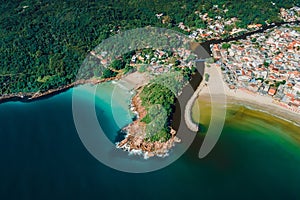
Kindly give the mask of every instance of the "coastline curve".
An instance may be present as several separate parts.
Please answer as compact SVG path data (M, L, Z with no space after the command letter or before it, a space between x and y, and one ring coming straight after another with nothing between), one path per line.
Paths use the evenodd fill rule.
M82 90L88 91L95 95L96 87L85 85L82 87L73 89L72 102L73 117L77 132L83 144L90 153L100 162L114 169L125 172L132 173L144 173L154 171L165 167L177 160L189 147L192 143L196 135L195 131L189 131L185 124L184 116L181 116L177 136L182 139L182 143L172 150L172 154L165 158L153 158L145 162L137 157L128 157L125 152L119 149L115 148L115 144L111 143L106 136L103 131L97 120L95 104L95 98L89 99L90 103L88 104L83 104L80 100L80 94ZM156 49L161 48L169 50L172 50L180 48L187 48L192 41L188 37L177 32L161 28L154 28L149 27L145 28L135 29L114 36L104 41L93 50L98 54L105 54L112 59L113 59L132 50L147 48L151 48ZM94 70L93 66L89 60L95 58L89 54L87 58L83 63L78 73L78 79L82 79L81 74L87 70ZM181 113L184 113L186 102L185 100L191 96L183 97L186 93L184 93L178 97ZM184 90L191 94L195 93L195 88L188 83L185 87ZM205 52L205 56L209 54L199 45L196 52ZM106 66L97 66L104 70ZM161 41L164 41L166 45L161 45ZM158 42L157 38L161 39Z

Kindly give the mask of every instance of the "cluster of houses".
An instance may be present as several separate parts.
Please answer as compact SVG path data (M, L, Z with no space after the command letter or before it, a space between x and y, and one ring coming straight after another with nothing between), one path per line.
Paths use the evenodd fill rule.
M151 51L139 51L134 55L132 56L131 61L131 66L135 66L139 69L144 67L143 71L148 71L154 73L152 74L157 74L164 73L170 71L171 68L173 64L169 64L169 59L172 55L170 53L160 50L155 50Z
M209 17L208 13L206 13L202 14L201 12L197 11L195 13L199 18L201 20L206 24L204 28L200 28L194 29L187 26L182 22L179 23L178 26L182 30L190 33L189 36L190 38L195 39L199 41L205 41L213 39L218 39L229 36L235 36L245 32L256 30L260 29L262 26L262 24L252 24L247 27L247 29L245 29L237 27L236 23L240 21L237 17L227 18L222 17L229 11L226 9L224 10L218 7L218 5L215 5L214 8L215 12L221 14L213 18Z
M239 19L235 17L229 19L225 19L222 15L229 11L218 8L219 7L215 4L214 8L220 15L213 18L209 17L207 13L203 14L198 11L195 12L196 16L197 14L201 20L206 24L206 28L199 28L195 30L191 31L189 37L200 41L204 41L212 39L219 39L226 35L235 35L241 32L247 31L246 29L242 29L237 27L235 23L239 21ZM180 23L178 27L184 30L189 30L191 29L185 27L183 23Z
M217 61L217 65L221 66L225 81L231 89L245 89L256 94L272 96L275 100L284 106L300 112L300 35L293 27L282 27L272 29L263 33L258 33L251 36L244 40L241 40L224 44L216 44L211 46L212 50L213 56Z
M289 9L287 9L281 8L280 11L280 16L285 22L289 22L298 21L300 20L300 8L298 7L293 7Z
M199 41L205 41L213 39L219 39L225 37L229 35L234 36L245 32L252 31L260 29L264 25L260 24L252 24L248 25L247 29L238 28L235 23L239 21L239 19L235 17L226 20L223 16L228 11L227 9L223 10L216 5L214 7L215 12L221 14L213 18L210 18L207 13L202 14L201 12L197 11L194 13L206 24L206 28L199 28L195 29L187 26L182 22L178 23L178 27L183 30L190 33L188 37L195 39ZM283 21L287 22L300 21L300 7L293 7L289 9L280 8L280 14L279 14ZM267 22L266 20L266 24L270 24Z
M138 51L136 54L132 56L131 62L131 66L133 66L139 68L144 67L143 71L147 71L155 75L165 73L171 70L173 66L183 67L187 67L191 68L193 64L193 60L197 57L191 51L184 48L176 48L178 49L173 49L173 52L156 49L157 50Z

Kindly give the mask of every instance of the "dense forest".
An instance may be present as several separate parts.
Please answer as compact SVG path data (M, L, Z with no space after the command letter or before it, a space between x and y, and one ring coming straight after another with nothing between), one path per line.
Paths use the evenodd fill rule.
M3 0L0 5L0 49L1 53L0 68L0 95L9 93L45 91L51 88L56 88L73 82L80 66L87 54L103 40L124 30L147 26L164 27L180 31L178 25L181 21L190 27L206 26L200 20L194 11L208 12L210 16L215 16L213 5L217 5L228 9L225 17L238 17L242 21L241 26L256 22L263 23L267 20L279 21L278 14L280 7L290 7L296 4L299 5L299 0L273 0L274 6L271 1L259 0L244 1L234 0L179 0L175 1L159 0L101 0L97 1L77 0L47 0L39 1L33 0L13 1ZM104 75L98 72L87 74L85 78L115 75L113 71L107 70ZM155 14L163 13L164 24Z
M152 80L148 85L144 87L140 95L142 101L142 105L147 109L147 115L141 120L147 124L146 127L147 140L152 141L167 141L170 137L170 131L171 121L175 107L174 108L176 98L184 86L185 83L189 80L196 69L193 66L191 69L187 68L174 68L173 71L166 74L159 75L157 78Z

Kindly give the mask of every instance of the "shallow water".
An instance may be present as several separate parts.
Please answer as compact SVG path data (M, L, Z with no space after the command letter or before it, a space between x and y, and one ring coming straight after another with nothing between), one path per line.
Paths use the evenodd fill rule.
M98 162L84 147L80 140L76 131L72 116L72 106L71 102L72 90L68 91L44 100L28 103L10 102L0 105L0 155L1 161L0 170L0 199L89 199L93 198L102 199L149 199L158 198L171 199L186 198L209 199L241 199L266 198L279 199L286 198L300 199L300 193L300 144L293 136L300 132L299 128L286 123L282 123L267 116L263 117L255 112L239 107L229 108L226 123L220 139L211 153L205 159L198 159L197 155L205 133L199 133L189 150L179 159L168 167L154 172L143 174L132 174L116 171ZM113 100L109 97L113 87L109 84L99 86L97 100L97 116L109 139L113 140L121 126L125 125L131 121L131 115L128 111L128 104L130 93L123 93L117 92ZM207 114L202 114L204 127L206 126L209 118ZM86 101L88 94L84 93L81 101ZM202 110L209 109L202 106Z

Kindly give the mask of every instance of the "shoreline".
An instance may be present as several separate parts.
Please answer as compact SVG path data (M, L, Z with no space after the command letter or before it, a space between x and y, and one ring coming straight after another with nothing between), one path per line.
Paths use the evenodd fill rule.
M279 109L274 111L274 107L273 109L270 107L265 107L268 105L259 105L256 103L251 102L246 100L230 96L225 95L227 99L227 103L225 104L226 108L230 107L231 106L238 106L243 107L252 111L260 112L273 117L277 118L286 122L294 125L300 128L300 120L298 120L299 116L295 116L291 113L287 114L285 111L287 110L281 110ZM210 102L210 95L207 93L203 93L198 95L198 100L200 97L201 101L207 102ZM192 115L192 110L191 113ZM198 122L193 122L196 123Z
M222 78L224 89L224 94L226 97L227 101L225 105L231 104L240 105L246 107L251 107L248 109L259 111L271 115L300 126L300 112L295 112L289 109L282 106L275 100L270 96L264 96L256 94L244 89L240 89L234 90L230 89L224 81L223 78L222 73L220 68L213 65L209 68L206 68L206 72L211 75L210 77L222 76ZM209 96L211 92L213 94L214 91L209 91L209 87L213 88L214 82L209 80L207 83L207 87L204 87L198 94L198 98L205 96ZM213 95L218 95L217 93Z
M264 113L271 116L275 117L281 120L283 120L296 126L300 127L300 119L299 121L300 116L296 116L292 114L294 113L290 113L284 112L287 110L279 110L281 109L275 110L271 108L268 108L264 105L260 105L243 100L231 97L232 96L230 96L226 98L231 100L226 104L228 105L241 106L247 108L247 109L259 112Z
M119 76L105 79L98 78L93 78L86 80L78 80L74 82L67 85L61 86L57 88L51 89L41 93L39 92L30 92L24 93L22 92L10 94L5 94L0 96L0 104L11 101L29 102L35 100L37 100L41 98L45 98L53 95L58 94L76 86L84 84L95 84L95 85L100 83L112 80L120 79L124 78L124 74ZM205 49L211 54L212 53L210 47L211 44L218 44L222 42L235 41L239 39L240 38L246 37L254 34L258 32L264 31L275 27L284 25L289 24L299 24L300 22L300 21L296 20L297 21L285 22L278 22L270 25L266 25L262 28L257 30L247 32L241 35L229 37L229 38L222 39L224 38L215 39L211 39L203 42L196 42ZM125 75L125 77L127 76L129 75Z
M70 89L80 85L89 84L95 85L106 82L116 80L121 80L125 81L134 86L134 87L131 89L136 90L139 85L140 84L136 82L142 82L147 81L150 79L148 78L145 80L139 80L142 78L146 78L144 77L139 77L139 75L135 75L138 73L136 72L131 72L133 73L125 74L121 74L115 77L107 78L103 79L94 77L86 80L82 79L76 81L67 85L52 89L46 91L41 93L42 92L29 92L25 93L21 92L12 94L5 94L1 96L0 97L0 104L8 102L12 102L16 101L23 102L30 102L41 99L50 97L54 95L59 94Z
M134 121L122 128L122 133L125 133L125 138L119 142L116 143L116 148L118 148L128 152L130 154L142 156L146 159L156 156L159 157L164 157L168 156L169 151L175 146L175 143L179 143L181 141L176 135L176 131L171 128L171 138L165 142L157 141L153 142L145 140L146 133L145 132L146 127L146 123L140 121L146 116L147 112L141 104L142 103L139 95L145 85L149 83L149 77L143 73L137 72L130 74L126 77L120 79L129 83L134 86L134 89L136 93L132 96L130 106L131 111L137 115Z
M198 99L198 95L202 90L205 86L205 82L203 81L201 81L201 82L192 96L188 101L185 107L184 115L184 119L187 126L190 130L194 132L198 132L199 130L199 124L197 123L193 120L192 111L194 105L196 100Z
M80 85L88 84L97 85L97 84L109 81L115 80L119 80L121 78L119 77L114 77L110 78L103 79L99 78L93 78L85 80L78 80L74 82L67 85L63 86L53 89L48 90L44 92L35 92L21 93L23 92L11 94L7 94L0 96L0 104L13 101L26 102L30 102L41 99L50 97L54 95L59 94L67 90Z

